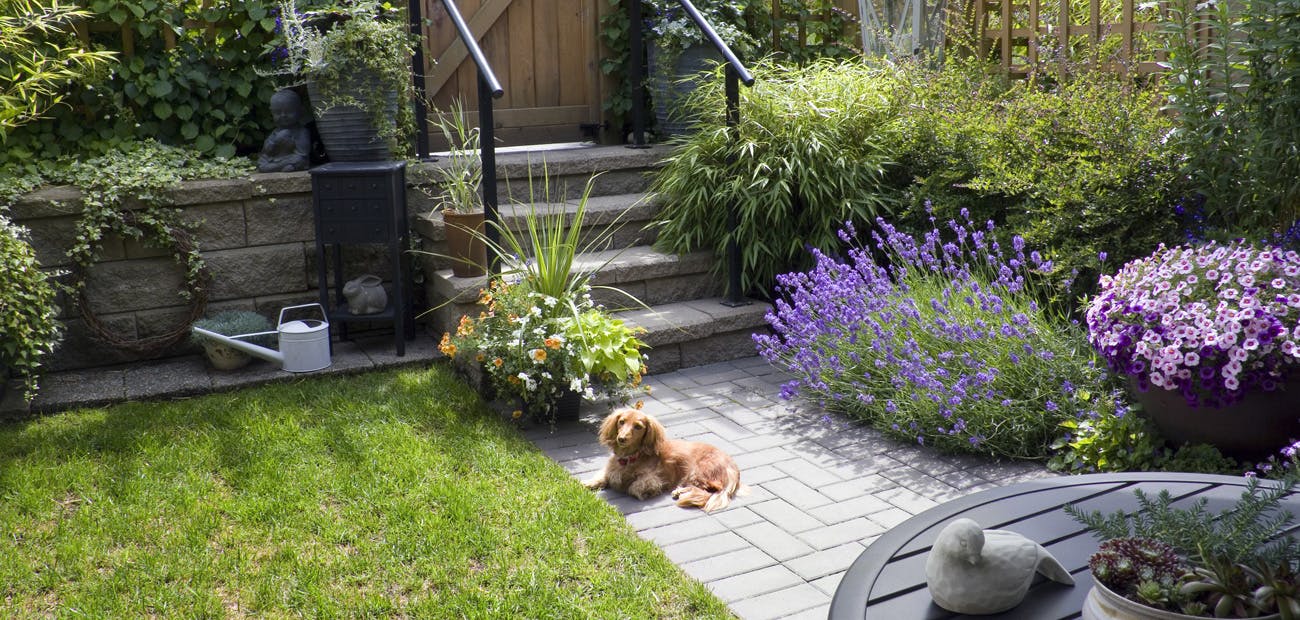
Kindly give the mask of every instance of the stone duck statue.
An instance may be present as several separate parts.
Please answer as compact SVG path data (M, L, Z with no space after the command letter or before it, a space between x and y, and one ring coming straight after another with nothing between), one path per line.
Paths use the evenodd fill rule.
M1016 533L1002 530L984 530L972 519L960 518L947 525L939 534L927 558L926 567L927 585L936 604L949 611L962 614L995 614L1011 609L1022 602L1037 572L1061 584L1074 585L1074 579L1047 550L1036 542Z

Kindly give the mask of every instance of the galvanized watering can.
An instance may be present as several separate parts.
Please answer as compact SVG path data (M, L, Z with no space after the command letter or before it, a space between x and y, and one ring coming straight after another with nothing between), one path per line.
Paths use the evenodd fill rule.
M309 372L324 369L331 365L329 338L329 324L324 311L319 302L281 308L276 331L227 336L197 327L192 327L193 332L265 360L280 364L283 370L290 372ZM314 307L320 311L321 319L296 320L285 322L285 312L289 310ZM238 339L270 334L277 334L279 341L279 351L252 344Z

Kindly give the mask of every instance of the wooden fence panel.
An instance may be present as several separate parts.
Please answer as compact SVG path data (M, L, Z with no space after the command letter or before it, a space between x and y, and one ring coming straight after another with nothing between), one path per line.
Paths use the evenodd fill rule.
M1156 38L1159 18L1169 5L1146 7L1132 0L968 0L952 8L950 27L968 34L974 39L976 52L985 57L995 56L1003 70L1013 75L1022 76L1035 69L1068 73L1072 64L1082 64L1138 76L1160 71L1159 61L1165 58Z

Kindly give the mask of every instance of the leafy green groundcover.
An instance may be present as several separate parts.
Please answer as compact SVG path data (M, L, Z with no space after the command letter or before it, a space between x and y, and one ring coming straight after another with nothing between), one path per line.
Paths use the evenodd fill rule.
M443 367L383 372L344 379L311 379L170 403L138 403L67 413L0 427L0 608L2 616L177 617L349 617L405 615L416 617L730 617L723 603L672 565L652 544L636 537L617 512L579 485L498 418Z

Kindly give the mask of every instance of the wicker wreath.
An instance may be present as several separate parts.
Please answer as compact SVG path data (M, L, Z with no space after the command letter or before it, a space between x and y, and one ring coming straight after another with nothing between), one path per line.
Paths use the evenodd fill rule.
M212 276L205 265L200 264L194 275L186 278L185 287L189 301L189 313L184 322L170 329L145 338L128 338L111 330L91 309L85 284L88 266L75 260L70 271L71 280L70 284L77 292L77 304L82 317L93 338L112 347L144 355L155 354L180 341L189 334L191 324L203 315L206 308L208 288ZM166 234L152 236L159 246L172 251L185 268L184 259L197 249L193 235L183 227L170 223L163 223ZM149 227L141 227L137 213L129 209L119 212L122 229L128 231L135 230L142 239L148 234ZM93 255L87 263L93 262Z

